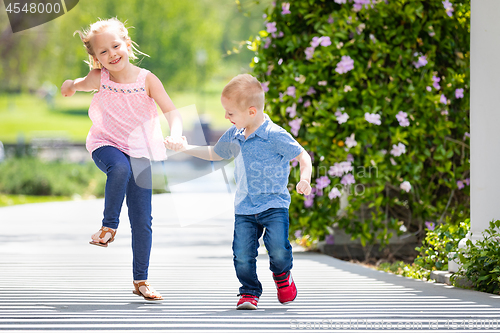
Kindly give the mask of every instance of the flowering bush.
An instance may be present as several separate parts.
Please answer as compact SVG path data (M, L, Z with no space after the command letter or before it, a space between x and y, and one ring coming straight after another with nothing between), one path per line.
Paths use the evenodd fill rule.
M458 224L440 224L437 228L433 222L425 222L428 231L421 247L417 247L416 250L419 251L419 256L413 261L416 265L424 269L429 273L434 270L448 270L448 261L450 253L456 252L460 241L465 238L470 228L470 220L468 219Z
M305 198L293 192L291 212L291 233L298 231L315 239L327 237L332 226L343 228L355 238L360 238L363 244L378 242L385 244L394 232L424 232L424 222L463 221L469 216L469 55L470 1L378 0L306 0L302 1L276 1L264 14L267 20L265 29L247 42L249 49L255 53L251 66L267 94L266 110L274 121L290 131L311 154L314 164L313 193ZM299 172L297 167L292 171L291 182L298 182Z
M497 294L500 294L500 248L498 245L500 241L500 220L489 222L489 226L482 234L482 239L478 240L474 242L469 239L467 239L465 248L459 249L458 260L460 263L459 271L451 277L452 282L456 287L461 285L461 278L465 278L469 282L473 284L474 290Z

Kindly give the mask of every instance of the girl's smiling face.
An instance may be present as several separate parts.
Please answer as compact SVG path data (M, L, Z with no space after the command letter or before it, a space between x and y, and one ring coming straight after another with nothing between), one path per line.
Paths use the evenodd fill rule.
M111 71L119 71L125 68L129 63L129 49L130 45L115 32L111 30L106 30L101 33L93 35L91 42L96 59L100 62L102 66Z

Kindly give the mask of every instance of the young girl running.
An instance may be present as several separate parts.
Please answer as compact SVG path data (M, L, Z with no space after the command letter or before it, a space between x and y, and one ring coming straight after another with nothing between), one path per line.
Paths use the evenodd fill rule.
M151 209L152 189L151 160L166 160L166 154L155 101L159 105L169 124L176 149L181 149L183 140L182 136L182 119L158 78L153 74L130 63L129 60L138 59L134 52L142 53L135 48L126 28L119 20L113 18L93 23L86 31L77 31L89 55L91 71L86 77L65 81L61 88L63 96L70 97L77 91L97 91L94 95L89 110L89 116L92 121L92 126L87 137L86 146L96 164L107 176L105 191L104 216L101 229L93 235L90 244L106 247L114 240L122 205L126 196L132 236L134 293L148 300L161 300L162 296L147 283L149 260L152 241L152 222Z

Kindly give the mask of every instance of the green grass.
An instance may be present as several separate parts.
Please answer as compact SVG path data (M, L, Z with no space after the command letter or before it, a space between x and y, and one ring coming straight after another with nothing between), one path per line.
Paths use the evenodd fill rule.
M25 94L0 95L0 141L7 143L16 143L21 136L27 142L36 137L48 137L67 138L70 142L84 143L91 123L87 113L92 97L92 93L85 93L79 92L69 98L64 98L58 93L55 100L55 107L51 109L43 98L35 95ZM220 102L220 94L225 83L220 81L208 83L203 94L197 94L193 92L171 92L170 96L176 106L181 112L186 129L190 128L198 116L193 112L183 112L183 107L195 104L198 113L207 115L214 129L227 129L230 124L224 117L224 112Z
M58 196L39 196L17 195L12 195L0 194L0 207L10 206L15 205L33 203L39 203L59 201L65 201L72 200L72 197Z

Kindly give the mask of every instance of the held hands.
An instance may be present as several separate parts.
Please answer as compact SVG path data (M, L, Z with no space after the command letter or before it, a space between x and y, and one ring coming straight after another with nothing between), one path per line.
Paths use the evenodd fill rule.
M296 189L299 194L309 195L311 192L311 187L308 181L304 180L302 180L296 185Z
M169 136L165 138L164 143L164 144L167 149L177 151L175 152L186 150L187 148L187 140L185 136L177 137Z
M61 88L61 92L64 97L70 97L75 94L76 90L74 87L74 81L72 80L67 80L62 84Z

